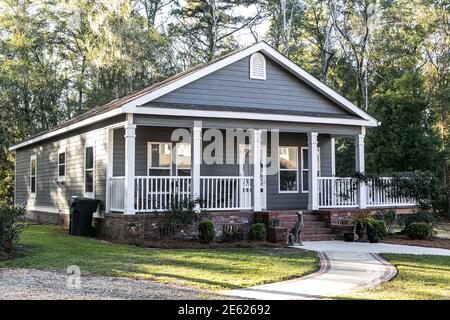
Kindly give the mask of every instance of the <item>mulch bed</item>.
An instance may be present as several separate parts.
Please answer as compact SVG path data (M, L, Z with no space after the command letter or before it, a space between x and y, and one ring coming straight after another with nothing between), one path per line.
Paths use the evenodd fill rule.
M270 248L286 248L288 244L280 243L275 243L260 241L249 241L227 242L213 242L209 244L200 243L195 241L188 241L166 240L156 240L152 241L146 240L132 241L118 240L114 240L103 238L96 237L97 239L120 244L134 245L136 246L150 248L173 249L208 249L231 248L255 248L259 247Z
M409 239L406 235L398 235L394 236L388 237L382 240L381 242L394 244L405 245L417 246L437 248L448 249L450 250L450 239L442 239L436 238L429 240L413 240Z

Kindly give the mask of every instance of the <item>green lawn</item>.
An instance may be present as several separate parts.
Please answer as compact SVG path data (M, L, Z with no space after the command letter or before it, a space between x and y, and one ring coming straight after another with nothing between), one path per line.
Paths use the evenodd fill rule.
M165 283L173 283L192 287L216 290L220 289L244 287L298 277L314 272L318 269L318 261L314 253L295 249L253 248L211 249L164 249L142 248L126 245L112 244L92 239L66 235L62 230L55 226L29 225L24 230L20 242L29 249L24 255L16 259L0 263L0 267L34 268L38 269L65 270L70 265L78 265L83 273L92 273L104 275L156 280Z
M369 299L408 300L417 299L424 300L441 299L450 300L450 256L436 256L412 255L386 254L381 254L385 259L396 266L399 272L393 280L387 282L376 288L362 290L339 298L348 299Z

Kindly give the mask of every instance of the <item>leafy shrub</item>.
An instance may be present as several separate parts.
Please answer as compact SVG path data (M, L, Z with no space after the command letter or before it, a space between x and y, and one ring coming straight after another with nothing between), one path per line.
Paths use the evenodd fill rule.
M252 241L265 241L267 236L267 233L265 224L261 223L257 223L250 226L249 239Z
M374 216L375 220L380 220L385 222L386 226L386 230L387 234L391 234L393 233L393 229L395 225L398 221L397 216L395 210L391 209L386 209L388 210L378 210Z
M179 200L177 195L174 195L171 199L169 206L164 212L164 213L168 220L169 224L175 225L179 223L186 224L190 224L203 218L205 214L201 209L201 201L197 200L187 199Z
M24 207L22 207L6 204L0 204L0 254L2 253L11 254L14 250L17 244L23 225L18 223L18 218L25 215L26 211Z
M370 210L361 210L361 211L352 217L351 220L354 224L361 223L364 225L368 223L368 222L372 220L372 216L370 212Z
M431 225L425 222L412 222L407 226L406 230L406 234L409 238L414 239L416 239L425 240L430 238L432 234L432 230Z
M370 234L375 235L381 238L385 237L387 233L387 229L386 224L384 221L380 220L372 220L368 222L367 227L367 233Z
M442 191L442 185L439 178L436 177L432 172L416 170L417 171L405 172L398 172L393 174L392 177L391 184L396 187L392 189L391 196L411 198L416 200L421 208L428 210L432 209L436 213L442 213L445 211L444 204L445 195Z
M411 214L406 215L404 223L405 223L405 227L407 228L409 224L416 222L423 222L428 224L433 227L434 227L437 221L437 218L432 213L425 211L418 211L418 212Z
M215 235L215 230L213 222L210 220L204 220L199 223L198 232L199 230L199 241L203 243L209 243L215 240L216 234Z
M165 237L167 236L172 237L176 234L178 229L180 225L189 225L195 222L200 220L205 217L205 212L201 210L201 200L184 199L180 200L179 199L178 195L174 195L171 199L169 206L165 209L163 213L167 219L167 223L166 223L160 227L160 236Z

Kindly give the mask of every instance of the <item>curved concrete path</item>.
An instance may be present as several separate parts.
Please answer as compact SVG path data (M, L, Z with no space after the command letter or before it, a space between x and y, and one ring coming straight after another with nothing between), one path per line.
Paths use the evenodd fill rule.
M396 275L397 269L375 254L367 253L339 252L319 252L321 267L319 271L308 276L292 280L251 287L242 289L229 290L221 293L230 296L253 299L270 300L318 299L347 293L347 292L367 287L372 287L390 279Z
M380 243L365 243L334 241L314 241L302 243L304 245L296 247L307 250L317 251L320 259L321 267L319 271L308 276L292 280L240 289L226 291L221 293L230 296L253 299L291 300L296 299L318 299L345 294L351 291L376 286L393 278L397 272L396 268L376 254L379 253L442 255L449 256L450 250L442 249Z
M315 251L336 252L383 253L407 254L428 255L435 255L450 256L450 250L438 248L425 247L382 243L347 242L339 241L310 241L306 242L303 242L303 246L298 246L298 248Z

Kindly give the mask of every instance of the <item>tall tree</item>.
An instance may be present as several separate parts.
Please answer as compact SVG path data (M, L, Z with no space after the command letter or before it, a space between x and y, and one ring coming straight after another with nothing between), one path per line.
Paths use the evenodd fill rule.
M246 16L239 12L239 8L243 8L255 5L257 1L253 0L188 0L183 3L177 2L172 14L177 19L177 23L172 24L172 32L176 35L178 35L187 47L185 48L184 53L192 63L199 61L210 61L219 55L226 53L238 48L238 44L233 36L239 31L244 29L257 22L261 14L260 10L250 16Z

